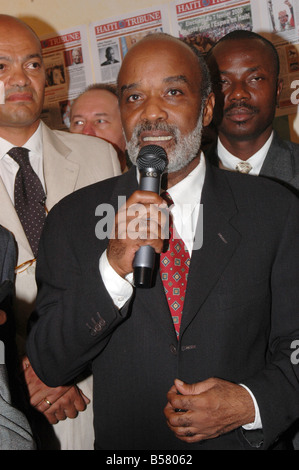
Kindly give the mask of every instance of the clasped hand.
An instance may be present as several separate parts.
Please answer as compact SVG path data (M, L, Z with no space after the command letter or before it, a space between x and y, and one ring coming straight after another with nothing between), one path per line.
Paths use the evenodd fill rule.
M254 421L255 413L253 401L247 390L242 386L216 378L211 378L204 381L189 385L179 380L175 380L174 386L169 390L167 396L168 402L164 410L168 426L175 434L177 438L188 443L194 443L200 441L217 437L236 428Z
M59 421L64 420L67 418L75 418L80 411L84 411L87 405L90 401L76 385L55 387L49 387L42 382L37 376L31 366L27 357L22 360L22 365L30 399L30 404L43 414L51 424L55 424Z

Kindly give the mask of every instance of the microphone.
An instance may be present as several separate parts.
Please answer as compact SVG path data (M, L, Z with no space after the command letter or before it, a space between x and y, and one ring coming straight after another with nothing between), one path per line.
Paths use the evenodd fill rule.
M136 163L140 173L140 179L139 190L150 191L160 194L161 182L161 178L168 162L166 153L162 147L155 145L147 145L141 149L137 158ZM152 246L147 245L145 246L141 246L135 255L133 263L134 273L134 285L137 287L151 287L152 283L152 278L155 261L155 251Z

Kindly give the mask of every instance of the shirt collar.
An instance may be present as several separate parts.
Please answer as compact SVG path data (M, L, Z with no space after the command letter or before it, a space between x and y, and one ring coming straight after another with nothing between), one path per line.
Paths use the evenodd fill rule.
M42 128L41 123L40 123L37 129L34 133L23 146L27 148L27 149L35 154L40 155L42 155ZM0 137L0 159L4 158L4 157L7 153L14 145L8 141Z
M201 195L205 177L206 167L205 158L203 152L201 152L200 162L185 178L174 186L171 187L168 191L174 203L175 207L179 209L182 216L185 212L184 207L189 206L191 211L192 212L201 199Z
M254 175L258 175L260 171L272 141L274 133L272 131L271 135L263 146L253 155L246 161L251 164L252 168L249 174ZM223 145L218 136L217 147L217 152L220 160L222 164L225 169L234 170L236 166L241 160L237 157L230 153Z
M193 208L200 202L203 185L204 183L206 168L205 158L203 152L201 152L200 161L198 165L181 181L169 189L168 192L172 199L175 206L182 208L184 205L189 204ZM140 175L137 167L136 166L137 180L139 184L140 179Z

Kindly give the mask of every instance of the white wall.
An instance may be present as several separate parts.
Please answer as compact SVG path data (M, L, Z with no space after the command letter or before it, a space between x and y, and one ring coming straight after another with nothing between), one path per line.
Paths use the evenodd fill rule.
M66 29L78 25L88 24L99 20L156 5L169 4L172 0L9 0L0 0L0 12L4 14L8 14L19 17L25 20L36 32L40 36L57 31Z

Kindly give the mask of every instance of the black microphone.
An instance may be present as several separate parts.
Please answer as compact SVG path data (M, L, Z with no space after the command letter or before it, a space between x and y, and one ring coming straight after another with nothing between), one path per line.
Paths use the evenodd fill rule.
M166 153L162 147L155 145L147 145L140 150L136 163L140 173L140 179L139 190L150 191L160 194L161 182L161 178L168 162ZM135 255L133 263L134 273L134 285L137 287L151 287L152 283L152 278L155 261L155 251L152 246L147 245L139 248Z

